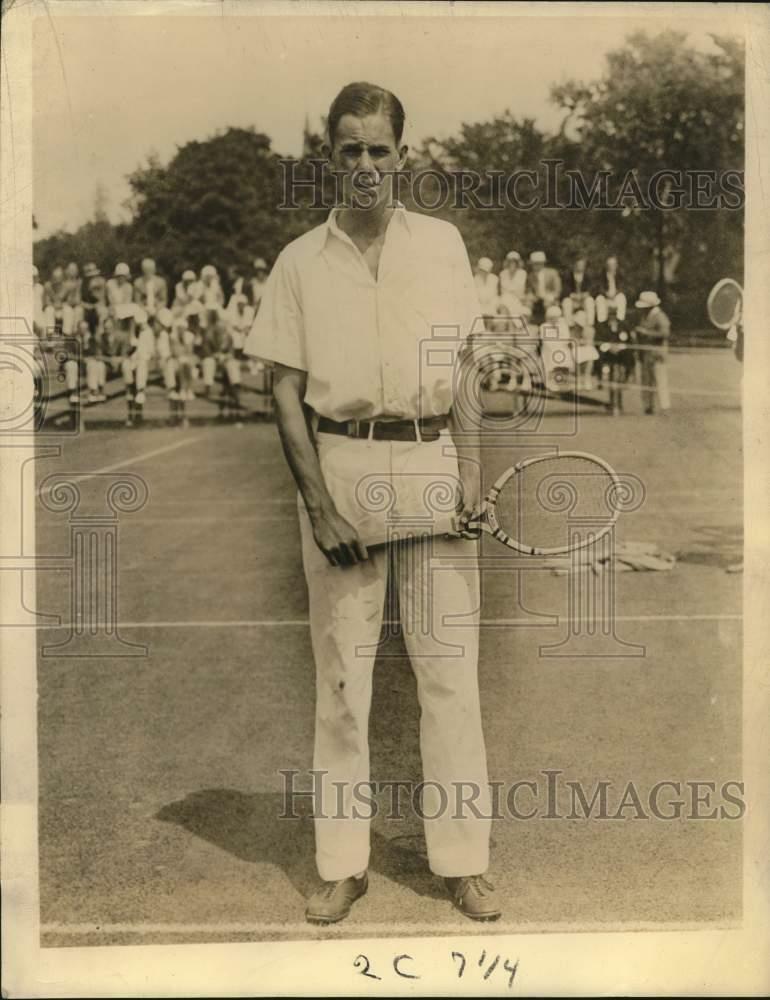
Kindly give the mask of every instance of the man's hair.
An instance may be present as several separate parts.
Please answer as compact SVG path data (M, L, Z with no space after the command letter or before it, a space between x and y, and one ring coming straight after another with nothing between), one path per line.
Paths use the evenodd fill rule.
M347 85L337 94L329 109L328 120L329 141L333 144L337 127L341 118L348 113L360 118L381 112L387 116L390 121L396 142L401 143L405 119L404 109L399 99L391 92L379 86L365 82L355 82Z

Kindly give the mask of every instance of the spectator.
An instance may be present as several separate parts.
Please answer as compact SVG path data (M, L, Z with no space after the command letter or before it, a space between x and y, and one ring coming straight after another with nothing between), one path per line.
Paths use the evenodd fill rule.
M156 262L151 258L144 258L141 263L141 274L134 280L134 301L147 312L148 316L152 321L158 311L167 307L168 303L168 292L166 279L156 273Z
M131 426L142 421L150 363L156 355L155 335L149 324L149 317L145 310L134 305L134 324L129 336L128 347L122 362L122 371L125 384L128 409L126 426Z
M487 328L495 314L499 292L499 279L493 272L493 261L487 257L483 257L478 260L474 274L474 279L479 305Z
M500 298L507 308L511 316L515 317L528 314L524 304L527 278L526 271L522 266L520 253L512 249L505 257L505 264L500 273L499 280Z
M224 296L216 268L210 264L203 267L201 271L201 279L202 289L201 300L205 308L209 310L224 308Z
M627 299L623 289L623 281L618 264L618 257L611 255L606 258L604 268L595 287L596 321L599 325L606 323L612 313L619 322L623 322L626 316L627 304ZM602 332L600 328L600 336Z
M244 291L249 299L249 304L254 307L255 314L258 312L269 274L269 268L266 261L262 258L256 258L253 263L254 274Z
M641 360L644 408L646 414L654 414L656 398L662 415L670 410L670 398L666 363L670 333L670 321L661 307L661 301L655 291L643 291L634 305L640 312L640 318L635 330L640 343Z
M85 265L83 275L84 279L82 295L84 320L88 323L89 331L93 337L102 327L107 314L107 301L106 282L95 263L90 262Z
M587 326L593 328L595 324L595 302L592 292L592 282L587 269L587 259L584 255L580 255L575 258L572 267L565 271L562 280L562 310L567 323L571 323L573 313L579 310L584 310Z
M106 292L109 315L120 321L133 318L135 312L131 307L133 303L133 287L131 283L131 277L129 265L120 261L115 268L113 276L106 282Z
M83 318L82 293L82 281L77 263L70 261L65 270L65 296L66 302L72 311L72 329L76 331Z
M50 280L44 284L44 320L47 333L52 332L62 335L71 335L74 330L74 316L72 308L68 301L69 288L65 276L64 270L60 265L53 269Z
M239 360L243 360L243 344L254 320L256 310L248 302L246 295L236 293L231 297L227 312L227 319L231 335L233 339L235 355Z
M175 297L173 305L174 309L181 315L183 310L187 308L194 301L201 302L203 291L202 285L197 279L196 273L191 269L186 269L183 273L181 279L175 286Z
M533 251L529 256L530 268L527 278L525 296L525 304L530 310L533 321L539 325L544 321L546 311L549 306L558 304L561 296L561 282L558 272L553 268L546 266L547 262L546 254L542 251Z

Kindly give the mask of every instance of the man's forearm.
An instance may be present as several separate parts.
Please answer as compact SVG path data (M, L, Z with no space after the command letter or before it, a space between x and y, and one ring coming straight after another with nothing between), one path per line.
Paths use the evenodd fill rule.
M325 484L317 452L312 439L304 406L299 395L293 387L282 380L275 386L275 398L278 429L286 459L309 514L313 516L334 508L333 501Z

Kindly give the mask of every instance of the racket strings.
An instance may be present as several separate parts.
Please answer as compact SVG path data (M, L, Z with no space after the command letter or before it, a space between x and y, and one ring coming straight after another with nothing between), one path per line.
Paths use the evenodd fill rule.
M617 483L613 475L599 463L587 458L572 456L555 456L525 465L502 485L495 503L495 517L502 531L524 548L540 551L563 550L583 545L607 531L617 515L612 504Z

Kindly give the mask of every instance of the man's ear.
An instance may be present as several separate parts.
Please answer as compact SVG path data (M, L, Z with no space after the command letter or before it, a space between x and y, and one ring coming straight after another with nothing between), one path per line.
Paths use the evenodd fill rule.
M399 159L398 168L401 169L405 164L409 148L407 144L403 144L399 149Z

